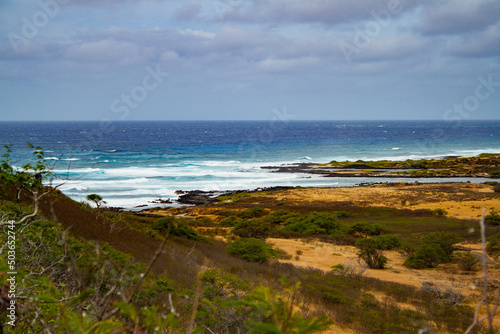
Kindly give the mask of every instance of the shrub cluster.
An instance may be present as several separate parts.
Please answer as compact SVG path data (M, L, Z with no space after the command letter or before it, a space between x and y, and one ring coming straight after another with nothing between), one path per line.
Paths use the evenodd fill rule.
M305 216L299 216L290 218L285 221L285 225L283 229L289 231L298 232L304 234L318 235L319 234L341 234L340 228L340 224L336 221L337 215L332 213L324 212L314 212Z
M447 263L451 261L453 253L455 249L453 245L459 242L458 238L454 233L440 232L432 232L434 233L429 233L422 238L421 242L410 254L404 263L405 266L414 269L433 268L442 263Z
M401 246L401 242L397 236L390 234L385 235L379 235L368 238L361 238L356 241L355 246L359 248L373 248L381 250L388 250L397 248Z
M500 233L497 233L490 237L487 244L486 249L488 253L494 256L496 256L500 254Z
M495 211L490 211L488 215L485 216L485 221L487 224L496 225L494 226L500 225L500 214L499 214Z
M272 251L271 246L267 244L263 241L255 238L246 238L242 239L236 240L228 245L228 250L230 255L240 258L244 260L261 263L264 262L272 256Z
M234 227L232 231L233 234L242 238L247 238L266 239L269 235L272 229L271 225L267 222L261 220L254 219L250 220L243 220L237 223Z
M184 223L184 220L177 220L171 217L165 217L159 219L152 224L151 228L156 231L163 235L169 234L197 241L203 241L205 240L202 236L198 235L196 231L192 228Z
M375 223L376 224L359 223L357 223L349 227L348 232L350 234L354 235L358 234L362 236L375 236L387 232L387 227L383 225Z

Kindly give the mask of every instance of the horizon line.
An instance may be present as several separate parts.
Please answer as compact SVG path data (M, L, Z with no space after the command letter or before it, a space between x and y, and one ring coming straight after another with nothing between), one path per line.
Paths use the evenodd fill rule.
M210 119L188 120L176 119L162 119L140 120L118 120L102 119L100 120L0 120L0 123L17 122L27 123L44 122L59 122L63 123L76 122L101 122L112 123L141 122L263 122L274 121L271 119L240 120L236 119L220 119L216 120ZM403 122L420 122L433 121L452 122L483 121L500 121L500 118L496 119L454 119L450 120L438 119L367 119L363 120L357 119L302 119L298 120L294 119L282 120L280 121L293 122L320 122L324 121L333 122L386 122L402 121ZM278 121L279 119L273 120Z

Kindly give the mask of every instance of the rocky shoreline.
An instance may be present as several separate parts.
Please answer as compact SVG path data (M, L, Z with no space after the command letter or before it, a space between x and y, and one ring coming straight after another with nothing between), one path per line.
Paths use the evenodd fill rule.
M268 170L273 173L298 173L322 175L326 177L370 177L399 178L444 178L461 177L476 178L489 178L496 179L500 178L500 155L496 154L485 154L473 157L467 157L449 156L442 159L394 161L365 161L359 160L354 162L348 161L339 162L335 161L326 164L304 163L289 164L278 166L265 166L260 168Z
M446 179L455 178L481 178L496 179L500 178L500 155L491 154L487 156L465 157L452 156L437 160L375 161L363 161L359 160L354 162L347 161L339 162L333 161L327 164L305 163L298 163L275 166L266 166L260 167L272 173L284 173L313 174L325 177L338 177L347 178L351 177L382 178L388 179L399 178L417 179L428 178ZM274 186L276 187L260 188L249 190L221 191L207 191L197 190L187 191L179 190L175 192L180 196L177 200L168 199L164 200L160 199L151 203L161 204L206 205L220 202L220 197L234 195L240 193L252 193L265 191L269 192L297 188L288 186ZM361 185L370 185L388 182L369 182ZM156 210L154 208L148 208L140 211ZM116 211L124 208L111 208ZM146 204L135 208L147 207Z

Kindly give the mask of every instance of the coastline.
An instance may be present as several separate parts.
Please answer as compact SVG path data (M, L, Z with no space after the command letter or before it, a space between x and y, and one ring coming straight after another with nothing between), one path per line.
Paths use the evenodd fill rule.
M354 162L348 161L338 162L334 161L325 164L309 163L286 164L279 166L263 166L262 169L270 170L271 173L286 173L317 174L328 177L350 178L361 177L381 181L379 182L364 182L347 188L379 185L386 186L396 186L402 182L390 182L397 179L416 180L412 183L417 183L423 179L427 185L439 184L444 185L456 185L459 189L461 184L466 184L472 180L482 181L478 183L496 182L500 177L500 154L481 154L476 156L448 156L442 159L431 159L396 161L363 161L359 160ZM169 206L175 202L178 206L193 205L211 205L224 201L224 197L236 196L240 194L266 193L287 190L325 188L323 187L279 186L241 190L213 191L192 190L188 191L177 191L180 196L175 200L162 201ZM144 212L152 212L163 209L159 207L150 207L139 211ZM443 182L431 182L435 179L444 180ZM462 178L463 181L450 181ZM139 206L134 209L141 209L145 206ZM343 188L341 187L327 187L331 188Z

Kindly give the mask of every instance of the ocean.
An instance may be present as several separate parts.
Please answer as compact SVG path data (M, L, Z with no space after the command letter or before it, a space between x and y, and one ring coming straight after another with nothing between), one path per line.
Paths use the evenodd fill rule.
M303 162L328 162L332 160L399 160L469 155L500 152L500 121L466 121L456 122L434 121L292 121L276 119L271 121L155 121L119 122L0 122L0 144L13 143L13 161L16 166L21 166L30 159L30 151L26 145L27 141L42 147L55 175L53 185L63 184L58 189L79 202L92 192L101 195L108 205L130 209L146 206L159 206L150 202L159 199L174 199L179 196L176 190L213 190L217 191L251 189L275 186L350 186L367 182L408 181L408 179L360 178L339 178L308 174L276 173L260 167ZM468 179L429 179L411 179L423 182L457 181L465 183ZM484 182L484 179L470 179L473 182Z

